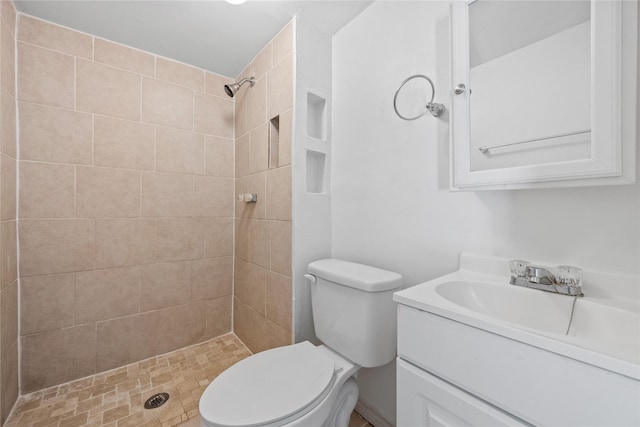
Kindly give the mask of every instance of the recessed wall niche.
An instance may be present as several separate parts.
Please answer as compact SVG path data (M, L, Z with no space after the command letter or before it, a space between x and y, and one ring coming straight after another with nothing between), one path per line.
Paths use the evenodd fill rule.
M279 167L279 126L280 118L281 117L277 116L270 120L269 129L269 139L268 156L269 168L275 168Z
M306 192L309 194L320 194L325 193L325 165L326 155L327 154L311 150L307 150L306 155Z
M308 91L307 94L307 136L315 139L322 140L326 138L326 99Z

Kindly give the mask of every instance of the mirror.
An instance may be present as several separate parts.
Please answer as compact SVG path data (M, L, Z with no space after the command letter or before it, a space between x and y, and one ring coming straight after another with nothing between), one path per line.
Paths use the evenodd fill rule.
M453 82L456 87L452 92L452 187L460 189L530 188L542 186L617 184L635 182L635 110L636 80L628 75L635 75L637 48L637 7L636 2L572 0L543 1L539 0L478 0L470 2L452 2L452 28ZM621 39L623 20L627 32L631 31L634 37ZM623 71L622 51L634 59L624 63L627 73ZM623 19L623 7L634 19ZM626 114L630 119L624 124L621 117Z

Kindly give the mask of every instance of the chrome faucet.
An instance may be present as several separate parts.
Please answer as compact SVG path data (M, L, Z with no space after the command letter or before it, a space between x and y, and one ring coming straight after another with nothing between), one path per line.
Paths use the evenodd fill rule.
M544 267L531 265L527 261L511 260L511 275L510 284L520 286L572 296L583 296L581 285L581 275L582 271L578 268L569 266L561 266L557 267L560 272L558 276L554 275L550 270Z

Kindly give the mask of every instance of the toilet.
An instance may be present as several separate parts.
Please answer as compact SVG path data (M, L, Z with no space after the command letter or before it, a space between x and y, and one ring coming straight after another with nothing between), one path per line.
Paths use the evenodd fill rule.
M370 368L385 365L396 357L396 309L391 295L402 286L402 278L399 274L369 266L336 259L324 259L310 263L305 277L310 281L313 318L316 334L323 344L318 346L306 341L257 353L233 365L210 383L200 399L199 408L203 425L210 427L290 426L303 427L346 427L358 398L358 387L353 375L362 367Z

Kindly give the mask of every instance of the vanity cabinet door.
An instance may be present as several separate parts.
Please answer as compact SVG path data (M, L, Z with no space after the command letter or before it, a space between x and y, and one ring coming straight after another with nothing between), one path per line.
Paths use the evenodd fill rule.
M427 426L432 427L489 426L493 427L506 426L525 426L529 425L501 411L481 400L449 384L403 360L398 357L397 362L397 427L418 427Z

